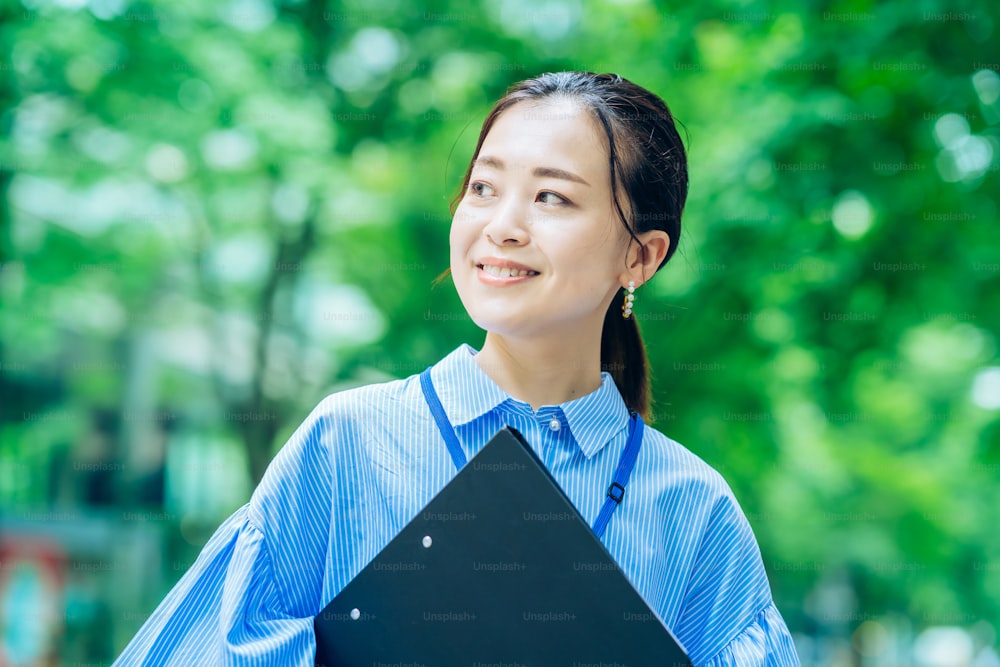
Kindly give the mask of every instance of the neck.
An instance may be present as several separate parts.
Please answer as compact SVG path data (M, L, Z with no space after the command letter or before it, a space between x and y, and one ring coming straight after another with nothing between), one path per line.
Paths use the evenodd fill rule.
M506 338L498 334L488 332L482 350L474 357L483 371L507 393L516 399L526 402L536 411L543 405L557 405L591 393L601 386L600 357L600 330L593 340L571 340L561 337L545 341Z

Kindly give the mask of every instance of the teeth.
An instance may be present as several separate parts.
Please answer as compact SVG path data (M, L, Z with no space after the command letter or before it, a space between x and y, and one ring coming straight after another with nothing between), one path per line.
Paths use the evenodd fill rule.
M521 277L536 273L528 270L519 270L508 267L500 267L489 265L483 265L483 271L497 277Z

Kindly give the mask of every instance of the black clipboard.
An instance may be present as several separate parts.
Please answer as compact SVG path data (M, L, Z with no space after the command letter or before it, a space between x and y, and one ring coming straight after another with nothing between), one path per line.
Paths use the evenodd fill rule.
M490 667L572 667L596 664L609 667L691 667L683 648L655 613L650 609L524 439L513 427L502 428L393 540L314 618L318 667L372 667L380 664L404 667Z

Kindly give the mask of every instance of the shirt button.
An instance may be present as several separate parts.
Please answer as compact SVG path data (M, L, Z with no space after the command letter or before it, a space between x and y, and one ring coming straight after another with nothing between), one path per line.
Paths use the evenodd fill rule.
M553 431L559 431L561 427L561 423L557 417L553 417L549 423L549 428Z

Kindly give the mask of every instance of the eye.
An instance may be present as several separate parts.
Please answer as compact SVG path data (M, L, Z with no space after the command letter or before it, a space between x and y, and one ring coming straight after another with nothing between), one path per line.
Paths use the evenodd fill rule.
M486 183L481 181L474 181L469 184L468 191L476 197L485 197L493 195L493 187Z
M541 191L536 198L544 204L561 206L570 204L569 200L560 195L550 191Z

